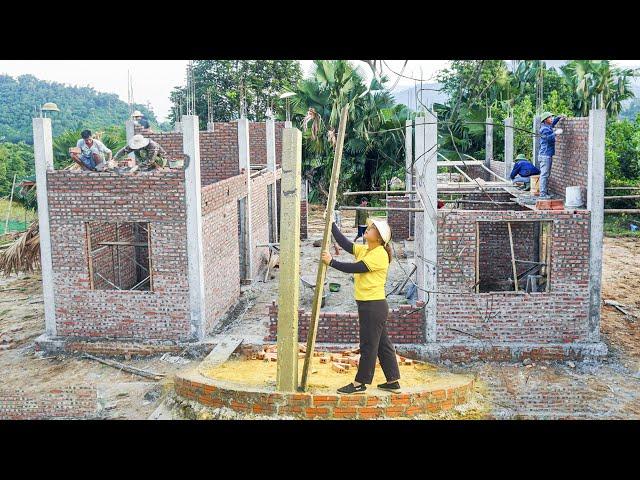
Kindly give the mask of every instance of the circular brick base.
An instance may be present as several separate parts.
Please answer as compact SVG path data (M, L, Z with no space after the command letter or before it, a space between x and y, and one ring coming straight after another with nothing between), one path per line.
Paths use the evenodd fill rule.
M174 387L177 395L212 408L226 407L238 413L278 417L291 417L305 419L363 419L386 418L414 418L420 415L439 412L467 402L473 390L473 379L461 376L453 377L445 389L441 386L433 388L413 389L401 394L392 394L372 389L372 394L352 395L297 393L283 393L265 388L252 387L213 379L202 375L195 369L189 372L176 375Z

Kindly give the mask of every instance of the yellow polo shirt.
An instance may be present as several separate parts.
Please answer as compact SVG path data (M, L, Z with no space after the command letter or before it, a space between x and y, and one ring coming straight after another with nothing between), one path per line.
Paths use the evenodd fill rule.
M355 299L363 301L376 300L383 300L386 298L384 289L386 281L389 264L388 254L383 246L376 247L371 250L365 245L354 244L353 253L357 262L361 260L365 263L369 270L369 272L354 274L354 281Z

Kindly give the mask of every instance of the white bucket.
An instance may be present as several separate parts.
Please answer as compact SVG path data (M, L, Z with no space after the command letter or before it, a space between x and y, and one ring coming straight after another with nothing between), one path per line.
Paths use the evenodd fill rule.
M584 204L582 197L582 188L579 186L572 186L566 187L565 206L567 207L571 207L575 208L582 207Z

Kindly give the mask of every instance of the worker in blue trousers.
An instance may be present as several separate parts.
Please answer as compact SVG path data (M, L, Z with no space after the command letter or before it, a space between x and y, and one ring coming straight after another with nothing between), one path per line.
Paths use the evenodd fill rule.
M540 168L540 194L539 198L543 199L547 199L551 198L548 191L548 184L552 166L552 158L555 153L555 146L556 136L563 133L562 128L553 128L564 117L560 116L554 117L551 112L544 112L541 117L540 138L540 147L538 157Z

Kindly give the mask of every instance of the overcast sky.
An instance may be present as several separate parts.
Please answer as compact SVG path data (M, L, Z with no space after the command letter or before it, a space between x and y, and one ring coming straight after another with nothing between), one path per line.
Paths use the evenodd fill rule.
M13 60L0 60L0 74L7 74L15 77L24 74L31 74L40 79L78 86L89 86L98 91L117 94L123 101L127 102L127 71L129 70L133 79L133 91L135 103L149 103L160 121L166 120L171 107L169 95L174 86L184 85L187 60L27 60L23 61ZM448 60L409 60L403 74L410 77L423 78L427 81L433 81L437 71L447 66ZM399 73L404 65L405 60L387 60L388 67ZM415 85L413 80L400 78L396 90ZM625 67L640 67L640 61L615 61ZM383 70L390 78L390 87L399 79L383 65ZM312 65L312 60L301 60L303 72L307 73ZM368 75L370 71L365 63L356 61L362 68L363 73Z

